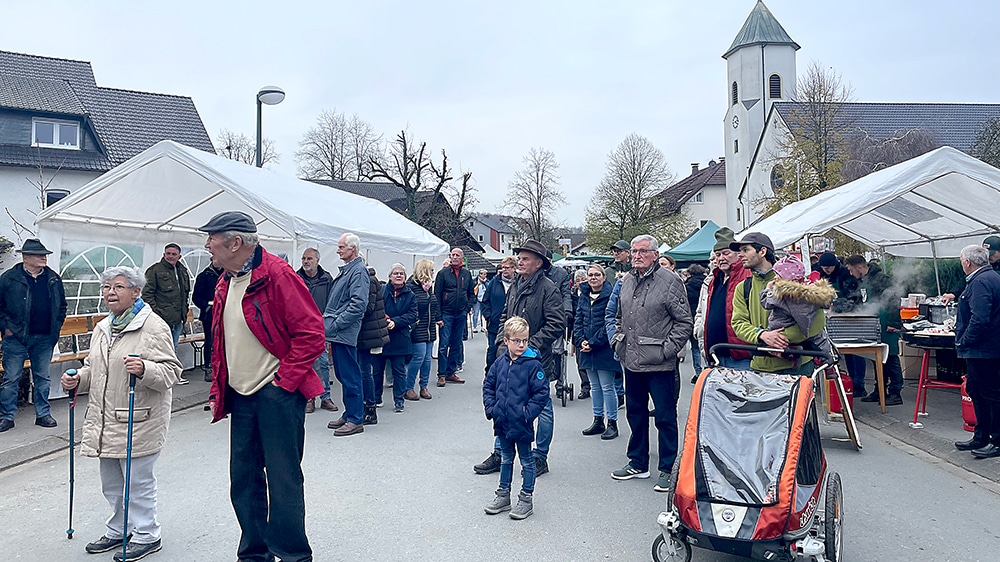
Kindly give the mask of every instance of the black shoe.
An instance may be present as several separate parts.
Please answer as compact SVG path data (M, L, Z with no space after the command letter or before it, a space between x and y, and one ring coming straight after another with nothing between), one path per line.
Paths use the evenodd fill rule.
M860 389L856 387L853 389L852 394L854 400L859 400L859 401L870 395L862 388Z
M620 395L622 396L618 396L618 408L619 410L623 408L625 404L625 399L624 395Z
M596 435L604 432L605 430L604 418L601 416L595 416L592 425L582 431L582 434L586 436Z
M85 550L87 553L94 554L107 552L116 549L121 549L123 544L123 538L113 539L106 536L103 536L98 539L86 545ZM131 535L128 536L129 540L131 539Z
M581 389L580 393L578 394L577 399L581 400L585 399L590 398L591 394L590 395L590 390L585 390Z
M145 544L140 544L129 541L125 550L125 557L127 561L137 561L162 549L161 540L154 541L156 542ZM121 562L123 558L121 552L117 552L113 558L115 562Z
M481 463L474 466L474 473L484 475L499 472L501 465L501 457L498 453L494 452Z
M536 471L536 477L540 476L549 472L549 469L547 464L547 460L539 457L535 457Z
M879 402L879 395L877 390L866 395L860 399L861 402L870 403L875 403ZM887 398L888 401L888 395Z
M367 406L364 410L362 425L375 425L378 423L377 412L376 408L373 406Z
M36 418L35 425L41 426L46 428L50 428L55 427L58 425L56 420L50 415L46 415L41 417Z
M13 420L3 419L5 420L0 420L0 432L4 432L12 429L15 425Z
M990 443L986 440L981 440L974 437L967 441L962 441L954 443L955 448L961 451L970 451L982 448Z
M601 436L601 440L611 440L617 438L619 434L617 426L617 420L608 420L607 424L607 428Z
M885 402L885 406L900 405L903 403L901 396L898 394L891 394L886 396Z
M978 449L972 451L971 454L976 458L983 459L1000 457L1000 446L992 443Z

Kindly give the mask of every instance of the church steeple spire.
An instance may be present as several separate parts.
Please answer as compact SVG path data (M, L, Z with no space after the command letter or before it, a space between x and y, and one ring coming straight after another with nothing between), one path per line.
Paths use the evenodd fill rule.
M796 51L801 47L792 39L766 6L762 0L758 1L731 45L722 58L727 59L737 50L743 47L753 45L785 45L792 46Z

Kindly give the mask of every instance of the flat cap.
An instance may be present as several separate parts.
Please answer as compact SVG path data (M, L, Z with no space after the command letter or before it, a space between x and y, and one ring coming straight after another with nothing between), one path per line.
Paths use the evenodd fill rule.
M257 232L257 228L252 218L247 214L240 211L228 211L217 214L206 224L198 229L209 234L228 231L252 233Z

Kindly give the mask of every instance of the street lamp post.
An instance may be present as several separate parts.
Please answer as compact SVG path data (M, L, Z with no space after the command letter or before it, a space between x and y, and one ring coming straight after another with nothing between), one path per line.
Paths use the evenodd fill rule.
M276 86L266 86L260 89L256 97L257 117L256 123L257 127L256 134L256 153L255 164L259 169L262 165L262 128L261 124L262 104L275 105L283 101L285 94L283 90Z

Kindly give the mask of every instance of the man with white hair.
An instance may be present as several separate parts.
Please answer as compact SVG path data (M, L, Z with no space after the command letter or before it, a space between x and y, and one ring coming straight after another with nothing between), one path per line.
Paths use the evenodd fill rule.
M966 288L959 297L956 327L956 349L958 357L966 360L967 371L966 390L972 400L977 420L973 437L969 440L955 443L957 450L969 451L975 458L989 458L1000 457L1000 341L996 336L1000 331L1000 276L995 275L990 267L988 249L981 246L970 245L961 250L961 264L966 276Z

